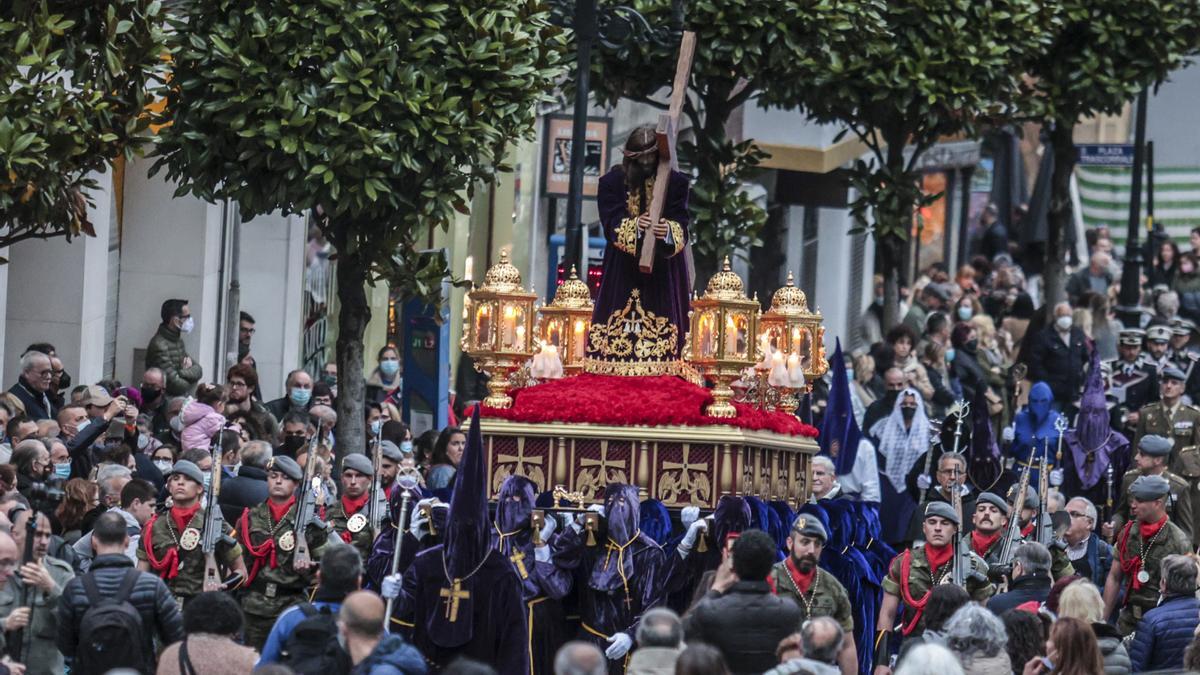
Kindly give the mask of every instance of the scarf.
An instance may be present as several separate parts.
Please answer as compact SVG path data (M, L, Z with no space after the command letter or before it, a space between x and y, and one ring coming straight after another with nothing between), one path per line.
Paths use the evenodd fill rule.
M980 530L974 530L971 534L973 550L982 557L986 557L987 553L994 544L999 540L1003 533L1000 529L990 535L984 535Z
M1028 538L1034 530L1035 524L1035 519L1031 519L1029 523L1022 527L1021 533L1022 538Z
M1128 545L1134 523L1130 522L1125 525L1118 539L1118 549L1122 571L1131 581L1131 590L1135 591L1140 589L1143 584L1137 577L1142 568L1142 559L1140 555L1132 556L1126 556L1129 552ZM1162 519L1154 523L1138 523L1142 544L1142 554L1147 550L1146 543L1160 532L1167 522L1165 514Z
M817 570L815 566L810 572L806 573L800 571L796 565L792 556L788 556L785 563L789 575L792 581L801 594L806 594L815 578Z
M174 546L169 547L161 559L155 556L152 543L153 527L160 515L154 514L147 523L145 532L149 533L141 539L148 563L152 570L161 578L167 581L174 579L178 575L179 563L179 557L178 548Z
M350 498L345 495L341 496L341 501L344 516L348 518L360 511L370 498L370 492L366 492L358 498ZM344 542L350 543L353 535L347 528L339 534Z
M293 494L288 500L280 504L268 499L266 503L270 512L272 521L272 525L276 524L285 517L287 513L295 503L296 498Z
M276 544L274 536L268 536L261 545L255 546L252 542L250 536L251 529L249 519L251 509L245 509L239 522L239 529L243 546L253 559L252 565L248 573L245 585L250 586L260 569L265 565L274 570L278 567ZM287 514L295 502L295 494L282 504L278 504L268 499L267 504L273 524L278 524Z
M187 526L201 507L200 501L198 501L190 507L181 507L173 506L170 510L170 515L177 531L182 532Z
M913 616L909 623L902 627L902 634L906 636L910 635L921 621L926 606L932 592L932 587L919 599L913 597L909 587L913 549L908 549L902 554L901 563L901 580L900 587L902 598L907 606L913 609ZM924 551L932 573L936 574L938 569L951 559L953 553L952 546L934 547L926 544Z
M897 493L903 493L907 490L906 477L921 456L928 450L931 436L929 419L926 415L922 396L914 389L908 388L898 394L891 414L886 418L876 423L871 430L871 434L879 439L878 450L886 459L886 465L883 472ZM903 400L909 395L915 396L917 408L910 427L906 427L901 410Z

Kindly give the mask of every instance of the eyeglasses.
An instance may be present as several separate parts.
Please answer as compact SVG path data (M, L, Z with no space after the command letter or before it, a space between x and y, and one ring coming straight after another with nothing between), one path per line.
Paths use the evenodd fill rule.
M228 382L230 387L247 387L246 382L240 381L232 381Z
M1090 518L1087 513L1083 512L1073 511L1068 511L1070 517L1075 518Z

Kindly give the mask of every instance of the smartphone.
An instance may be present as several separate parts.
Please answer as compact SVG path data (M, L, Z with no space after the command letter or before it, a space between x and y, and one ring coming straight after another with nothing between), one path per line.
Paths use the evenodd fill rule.
M106 438L123 438L126 421L123 416L119 416L112 419L109 424L106 434Z
M1048 672L1053 672L1055 666L1053 662L1047 657L1041 657L1039 660L1044 669Z

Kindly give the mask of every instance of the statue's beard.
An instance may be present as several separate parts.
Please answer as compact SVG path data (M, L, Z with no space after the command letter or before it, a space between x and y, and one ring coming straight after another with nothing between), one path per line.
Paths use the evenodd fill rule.
M628 173L629 171L628 182L630 187L636 187L641 185L649 176L649 172L638 163L634 162L629 166Z

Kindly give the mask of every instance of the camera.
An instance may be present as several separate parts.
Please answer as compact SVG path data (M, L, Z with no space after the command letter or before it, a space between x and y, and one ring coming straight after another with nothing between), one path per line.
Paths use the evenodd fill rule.
M54 478L41 482L33 482L29 484L26 495L33 510L45 513L52 513L65 496L65 492L63 488L65 481L58 478Z

